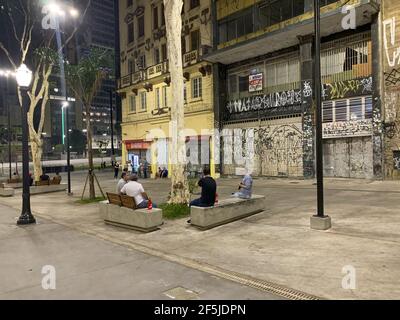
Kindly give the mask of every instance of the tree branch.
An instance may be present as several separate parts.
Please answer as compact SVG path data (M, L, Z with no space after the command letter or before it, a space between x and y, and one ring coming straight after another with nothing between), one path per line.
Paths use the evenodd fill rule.
M11 55L7 49L5 47L1 41L0 44L0 49L4 52L12 66L13 66L14 69L17 69L16 64L11 56Z

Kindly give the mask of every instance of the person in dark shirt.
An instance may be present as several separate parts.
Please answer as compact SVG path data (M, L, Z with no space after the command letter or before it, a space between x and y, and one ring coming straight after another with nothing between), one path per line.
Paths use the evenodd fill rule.
M49 181L50 179L50 177L46 174L44 172L44 175L43 173L41 177L40 175L40 180L43 181Z
M209 168L205 168L203 172L204 176L199 182L198 184L202 189L201 198L194 200L190 203L190 206L205 207L210 207L214 206L216 198L217 185L215 180L210 176L210 170Z

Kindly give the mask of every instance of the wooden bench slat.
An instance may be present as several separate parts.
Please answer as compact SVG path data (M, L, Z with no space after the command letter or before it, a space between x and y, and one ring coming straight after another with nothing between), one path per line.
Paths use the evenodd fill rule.
M128 208L135 210L137 207L135 201L133 197L131 197L124 195L119 196L121 197L122 206Z
M107 197L109 201L110 204L119 205L117 206L122 206L122 201L120 195L111 193L107 193Z

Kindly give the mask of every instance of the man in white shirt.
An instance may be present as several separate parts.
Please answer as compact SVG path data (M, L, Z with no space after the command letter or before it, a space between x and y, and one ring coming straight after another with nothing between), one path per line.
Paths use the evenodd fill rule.
M145 192L143 187L142 184L141 184L137 182L138 178L137 175L132 175L129 182L123 186L121 190L121 194L126 194L126 195L134 198L137 208L147 208L148 206L149 200L144 198L144 194ZM153 202L153 208L156 208L156 206Z
M121 191L124 186L128 183L129 179L129 177L126 172L123 172L121 176L121 178L118 182L117 187L117 194L120 195L121 195Z

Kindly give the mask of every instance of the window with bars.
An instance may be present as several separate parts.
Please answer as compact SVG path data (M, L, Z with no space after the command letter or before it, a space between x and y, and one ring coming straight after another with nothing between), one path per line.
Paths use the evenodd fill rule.
M300 89L300 64L298 56L290 56L285 58L280 57L272 60L268 60L258 63L255 65L249 65L228 71L228 88L229 100L247 97L252 95L249 91L249 78L250 74L261 73L263 74L263 87L265 93L278 92L289 90Z
M355 35L332 41L322 44L321 59L321 71L323 83L330 83L355 79L363 77L369 77L372 73L372 45L370 36L370 32L365 32L360 34Z
M323 102L323 123L338 122L356 121L363 120L372 119L372 97L358 97L356 98L346 99L330 101Z

